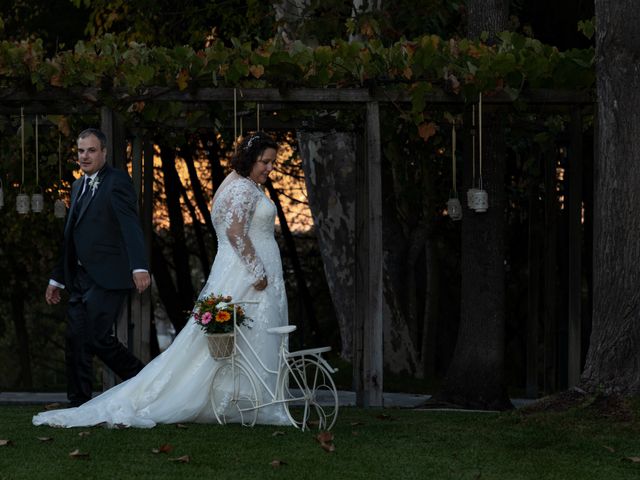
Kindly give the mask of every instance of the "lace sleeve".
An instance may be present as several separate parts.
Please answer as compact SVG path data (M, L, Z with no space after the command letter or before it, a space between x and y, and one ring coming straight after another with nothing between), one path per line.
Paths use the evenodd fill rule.
M253 186L242 180L236 180L227 187L219 200L220 204L216 209L230 244L243 262L254 280L258 281L266 277L265 269L263 263L257 254L248 233L260 193Z

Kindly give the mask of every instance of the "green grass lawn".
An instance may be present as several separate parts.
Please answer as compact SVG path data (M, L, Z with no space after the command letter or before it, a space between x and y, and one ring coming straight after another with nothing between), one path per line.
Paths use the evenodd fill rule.
M640 457L640 405L630 405L631 416L599 411L592 405L578 407L562 413L477 413L343 408L333 432L335 451L327 453L315 439L315 433L302 433L288 427L258 426L254 428L189 424L185 426L165 425L148 430L91 428L59 429L31 426L31 417L38 407L0 407L0 440L11 440L10 445L0 446L0 479L178 479L368 479L599 479L640 479L640 465L627 457ZM72 458L68 454L77 449L88 454L88 458ZM168 453L152 453L167 443L174 448ZM187 464L171 460L186 455L191 459ZM280 467L272 467L273 459L285 462ZM37 437L51 437L51 441L41 441Z

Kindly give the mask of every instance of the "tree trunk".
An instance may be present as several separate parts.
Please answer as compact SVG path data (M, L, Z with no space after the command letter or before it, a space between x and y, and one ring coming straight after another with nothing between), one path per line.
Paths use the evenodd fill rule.
M350 359L352 354L354 302L355 298L355 167L356 143L353 134L341 132L331 134L298 132L298 142L302 158L308 197L327 279L340 329L343 358ZM413 269L414 265L407 261L407 250L411 250L411 243L402 234L403 229L395 223L398 214L388 202L383 205L384 283L383 319L384 323L384 367L395 373L404 372L422 376L422 363L418 353L421 342L420 336L411 334L407 320L414 312L409 311L405 298L410 296L406 291L407 268ZM386 191L385 196L393 198L393 193Z
M309 3L304 0L280 0L273 3L276 16L276 20L278 27L277 36L283 39L287 42L296 40L298 36L298 29L304 18L303 14Z
M479 38L483 32L487 32L490 37L494 37L496 33L506 29L508 23L509 9L509 0L467 0L468 16L468 25L467 29L469 38Z
M640 19L640 4L632 0L613 2L596 0L595 5L598 24L596 36L598 107L598 127L595 187L593 281L593 327L590 346L581 383L586 390L631 395L640 395L640 293L638 289L640 278L640 190L640 169L636 166L640 160L640 147L638 143L640 132L640 65L638 58L640 39L637 24Z
M195 161L197 156L197 152L191 144L185 142L182 148L184 160L188 170L191 187L197 208L204 220L204 222L209 232L213 236L215 236L215 232L212 221L210 211L210 203L206 200L198 174L195 165Z
M489 208L486 213L476 213L465 206L462 225L461 296L461 315L455 351L441 390L435 397L440 401L477 409L503 410L512 407L506 392L504 370L505 316L505 279L504 270L505 248L505 221L504 214L506 197L504 184L505 168L505 145L503 113L495 110L483 117L483 187L488 192ZM465 170L465 190L471 186L470 163Z
M180 301L174 282L172 278L167 260L164 255L165 250L158 235L154 232L152 240L152 263L154 267L153 275L155 284L157 288L167 314L176 331L180 332L185 325L187 320L187 315L183 306Z
M209 258L207 246L205 242L205 234L203 226L198 217L196 209L193 204L191 204L186 188L181 183L179 184L181 196L185 206L190 214L198 251L198 257L205 280L208 278L211 266L211 262Z
M390 372L403 373L423 377L422 361L418 351L422 344L421 334L422 325L418 326L417 313L418 308L417 301L425 292L417 292L416 269L417 259L424 249L427 230L425 224L406 225L399 217L396 206L398 202L393 182L384 182L383 187L383 248L384 254L383 283L384 301L383 305L384 339L384 365ZM393 165L387 165L383 178L390 178L394 175L387 169L392 169Z
M503 114L495 109L487 113L486 107L482 123L483 145L480 154L484 158L482 176L484 189L488 191L489 209L484 213L476 213L465 206L462 222L460 323L455 351L441 389L436 398L441 401L471 408L503 410L512 407L507 394L504 370L505 316L505 277L504 270L505 248L505 144ZM469 0L468 34L470 38L478 38L481 32L486 31L490 39L506 27L508 16L508 3L504 0ZM465 145L464 192L472 186L472 168L469 142ZM467 117L467 126L471 123Z
M185 247L186 243L184 228L184 221L180 201L180 179L175 167L175 151L167 145L161 145L162 170L164 177L164 183L167 207L170 221L170 230L173 242L172 254L175 271L178 297L183 311L188 311L192 307L194 299L194 293L191 276L189 256Z
M288 224L287 219L278 196L278 192L270 181L267 181L266 187L272 200L275 204L283 238L289 254L294 273L299 298L297 300L298 308L296 321L299 326L300 336L303 346L306 346L308 341L319 329L313 306L313 298L309 290L296 248L294 238Z
M331 134L322 133L298 132L298 142L303 162L303 167L308 198L327 280L331 294L340 331L342 345L341 354L346 360L352 357L352 335L355 293L354 289L355 267L355 158L356 148L354 135L342 132Z

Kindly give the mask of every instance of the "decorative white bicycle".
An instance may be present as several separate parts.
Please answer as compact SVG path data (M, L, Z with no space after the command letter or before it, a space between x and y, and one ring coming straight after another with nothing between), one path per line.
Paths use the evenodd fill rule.
M211 387L211 402L216 418L220 424L225 424L229 421L239 421L246 426L254 426L257 419L259 409L276 404L283 404L286 414L293 425L303 431L308 428L316 427L321 430L330 430L338 417L338 394L331 374L336 372L321 355L329 351L332 347L322 347L290 352L288 348L288 334L296 330L295 324L267 329L267 333L281 336L278 357L278 364L275 370L268 369L240 328L236 326L233 333L233 348L229 355L219 360L224 362L214 374ZM257 369L276 376L275 390L269 386ZM235 302L236 305L252 304L257 302ZM249 361L249 354L254 361ZM263 393L267 398L263 400ZM237 342L240 337L243 341Z

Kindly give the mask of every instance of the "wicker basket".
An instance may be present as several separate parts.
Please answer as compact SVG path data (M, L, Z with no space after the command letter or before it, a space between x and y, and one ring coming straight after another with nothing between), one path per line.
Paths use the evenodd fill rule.
M234 333L223 333L221 334L206 334L209 350L211 355L214 359L218 360L230 357L234 351Z

